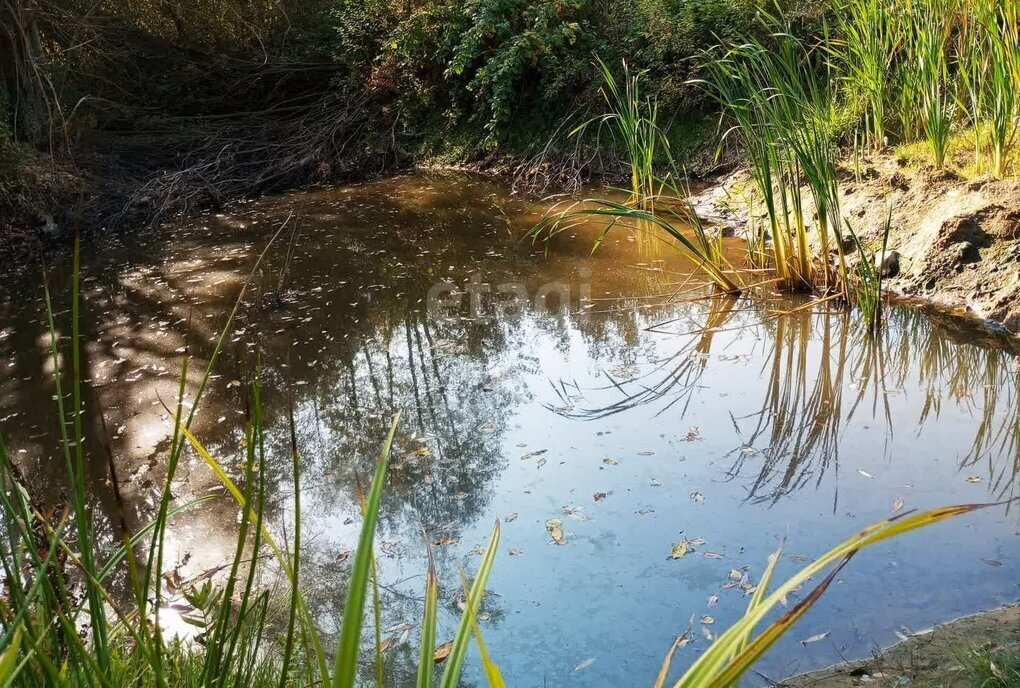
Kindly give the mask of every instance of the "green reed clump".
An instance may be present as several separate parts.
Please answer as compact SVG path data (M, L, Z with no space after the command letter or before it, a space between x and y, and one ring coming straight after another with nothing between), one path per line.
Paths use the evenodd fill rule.
M599 57L595 59L602 81L600 91L606 103L607 111L586 121L571 131L572 137L597 124L600 135L603 127L608 127L613 137L622 149L630 171L631 201L640 207L646 207L661 189L655 174L655 164L660 157L669 153L669 142L658 124L658 105L655 99L643 95L642 84L646 71L631 72L626 61L622 61L622 78L619 82L611 70Z
M837 32L831 43L831 49L842 72L843 84L848 93L863 100L865 104L864 127L869 141L875 150L881 150L887 143L887 102L892 84L892 66L900 40L896 18L888 0L848 0L837 9Z
M848 221L847 229L857 251L858 261L851 273L849 287L853 294L855 303L859 309L869 331L873 334L877 331L881 322L883 310L882 287L888 241L891 225L891 207L883 226L881 250L873 256L869 255L860 239Z
M768 44L756 39L707 55L704 65L705 78L701 82L733 124L724 135L736 134L740 138L757 189L757 198L768 219L771 242L771 266L780 282L790 290L836 289L838 276L830 268L830 247L835 246L841 264L840 218L838 156L834 133L837 120L837 104L827 61L820 50L810 48L789 32L774 34ZM815 206L815 224L819 239L820 257L812 254L808 233L809 220L801 190L802 184L808 188Z
M907 61L913 66L903 70L903 87L914 92L914 99L920 106L920 120L937 169L944 168L955 114L956 102L950 77L951 41L953 34L954 0L924 0L912 4L912 11L908 10L909 23L905 32L907 39Z
M974 133L975 159L977 168L981 169L982 149L987 146L990 159L989 172L997 178L1005 177L1011 153L1014 149L1020 129L1020 11L1015 3L1005 3L994 0L973 0L961 7L961 19L959 33L959 73L964 102Z

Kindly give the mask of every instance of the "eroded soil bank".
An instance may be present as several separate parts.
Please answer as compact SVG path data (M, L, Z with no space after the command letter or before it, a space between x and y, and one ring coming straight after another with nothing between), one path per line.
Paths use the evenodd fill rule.
M899 273L886 283L889 290L900 295L930 301L946 309L963 312L1002 326L1013 334L1020 333L1020 180L961 179L950 173L906 167L890 156L876 158L860 168L860 174L848 173L842 181L842 215L870 250L879 251L885 222L892 212L888 250L899 253ZM739 233L762 218L747 215L752 186L748 172L742 169L723 178L696 198L697 207L706 215ZM810 194L804 189L805 204L810 206Z
M973 685L973 677L966 667L967 655L973 648L983 647L993 652L1015 653L1020 647L1020 606L1010 606L1004 608L961 618L916 634L866 660L840 664L825 670L801 675L784 681L781 685L790 688L846 688L852 686L868 685L878 688L887 687L918 686L948 688L967 688Z

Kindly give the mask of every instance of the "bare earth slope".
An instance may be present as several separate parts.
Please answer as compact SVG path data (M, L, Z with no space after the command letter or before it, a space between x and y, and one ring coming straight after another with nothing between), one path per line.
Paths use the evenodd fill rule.
M860 180L848 173L842 181L842 214L869 249L878 250L886 217L892 207L889 249L900 253L900 274L886 284L891 291L905 296L922 298L952 310L961 310L1005 327L1011 333L1020 333L1020 180L961 180L948 173L900 168L893 158L883 157L862 169ZM695 198L698 209L740 232L747 225L747 198L750 185L748 174L740 170ZM810 195L805 188L804 195L809 206Z

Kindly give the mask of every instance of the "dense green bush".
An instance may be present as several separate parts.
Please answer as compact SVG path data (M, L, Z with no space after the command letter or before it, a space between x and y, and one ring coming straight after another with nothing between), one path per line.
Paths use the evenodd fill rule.
M692 74L692 56L719 41L746 32L753 23L755 0L521 0L428 0L422 3L338 0L331 13L336 29L335 58L358 66L370 88L390 94L411 137L473 138L466 148L479 152L498 147L520 149L542 142L571 113L599 107L596 57L617 68L623 58L635 69L649 71L648 89L665 105L666 115L690 112L701 104L687 83Z

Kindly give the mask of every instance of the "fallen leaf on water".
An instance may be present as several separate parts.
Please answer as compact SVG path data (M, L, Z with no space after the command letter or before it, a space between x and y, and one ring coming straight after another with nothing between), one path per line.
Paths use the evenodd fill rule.
M546 464L546 459L542 458L541 458L536 462L536 468L540 469L540 468Z
M583 661L574 668L574 672L582 670L586 668L592 664L596 660L593 658L588 658Z
M651 456L655 454L655 452L653 451L640 451L642 452L638 452L638 456Z
M487 612L481 612L478 616L478 620L481 621L488 621L491 619L491 615Z
M698 536L700 537L695 537L690 539L690 544L696 546L705 544L706 542L705 538Z
M445 536L434 541L434 544L438 546L450 545L458 543L460 539L459 537Z
M705 499L704 495L700 491L696 490L690 494L690 498L696 503L704 503Z
M999 567L1003 566L1003 562L998 560L987 558L982 558L981 561L989 565Z
M978 483L982 480L980 476L971 476L966 478L966 482L971 483Z
M452 640L442 644L437 647L434 653L434 661L437 663L444 661L448 657L452 650L453 644Z
M524 553L520 550L515 548L511 548L509 551L509 555L512 556L520 556Z
M715 618L709 615L703 615L700 620L702 624L706 625L710 625L715 623Z
M611 458L604 458L602 461L603 464L608 465L617 465L617 461Z
M684 557L689 550L689 546L690 544L686 537L672 547L671 558L674 559L678 559Z
M564 535L562 528L562 522L559 518L548 519L545 525L556 545L561 545L565 544Z
M568 516L576 520L586 521L591 519L591 517L583 511L583 507L570 505L568 505L563 507L563 513Z
M346 550L338 553L335 558L335 563L342 563L348 559L351 554L351 550Z
M543 449L531 452L530 452L520 457L523 461L531 458L537 456L541 455L547 452L547 449Z
M898 497L893 501L892 509L894 514L898 512L903 508L904 504L904 500Z
M714 594L709 597L707 601L707 605L708 607L712 607L717 603L719 599L717 595Z
M596 491L594 494L594 501L597 502L607 498L612 492L606 492Z
M874 477L873 475L862 469L857 469L857 472L864 477L869 479L873 479Z
M654 487L661 487L663 483L662 482L659 478L653 477L650 482L650 485Z
M701 553L705 558L714 559L720 559L724 558L724 555L720 553L712 551L708 551Z
M504 520L507 524L515 520L518 515L516 511L505 516Z
M482 545L476 545L470 552L470 554L482 556L484 553L484 549L480 546Z
M714 636L711 631L708 627L703 625L701 628L703 636L709 641L714 641Z
M465 492L462 491L455 493L454 496L457 499L463 499L467 497L469 495Z
M801 641L801 644L805 646L812 643L817 642L824 639L830 635L830 632L826 631L812 636L806 639Z

